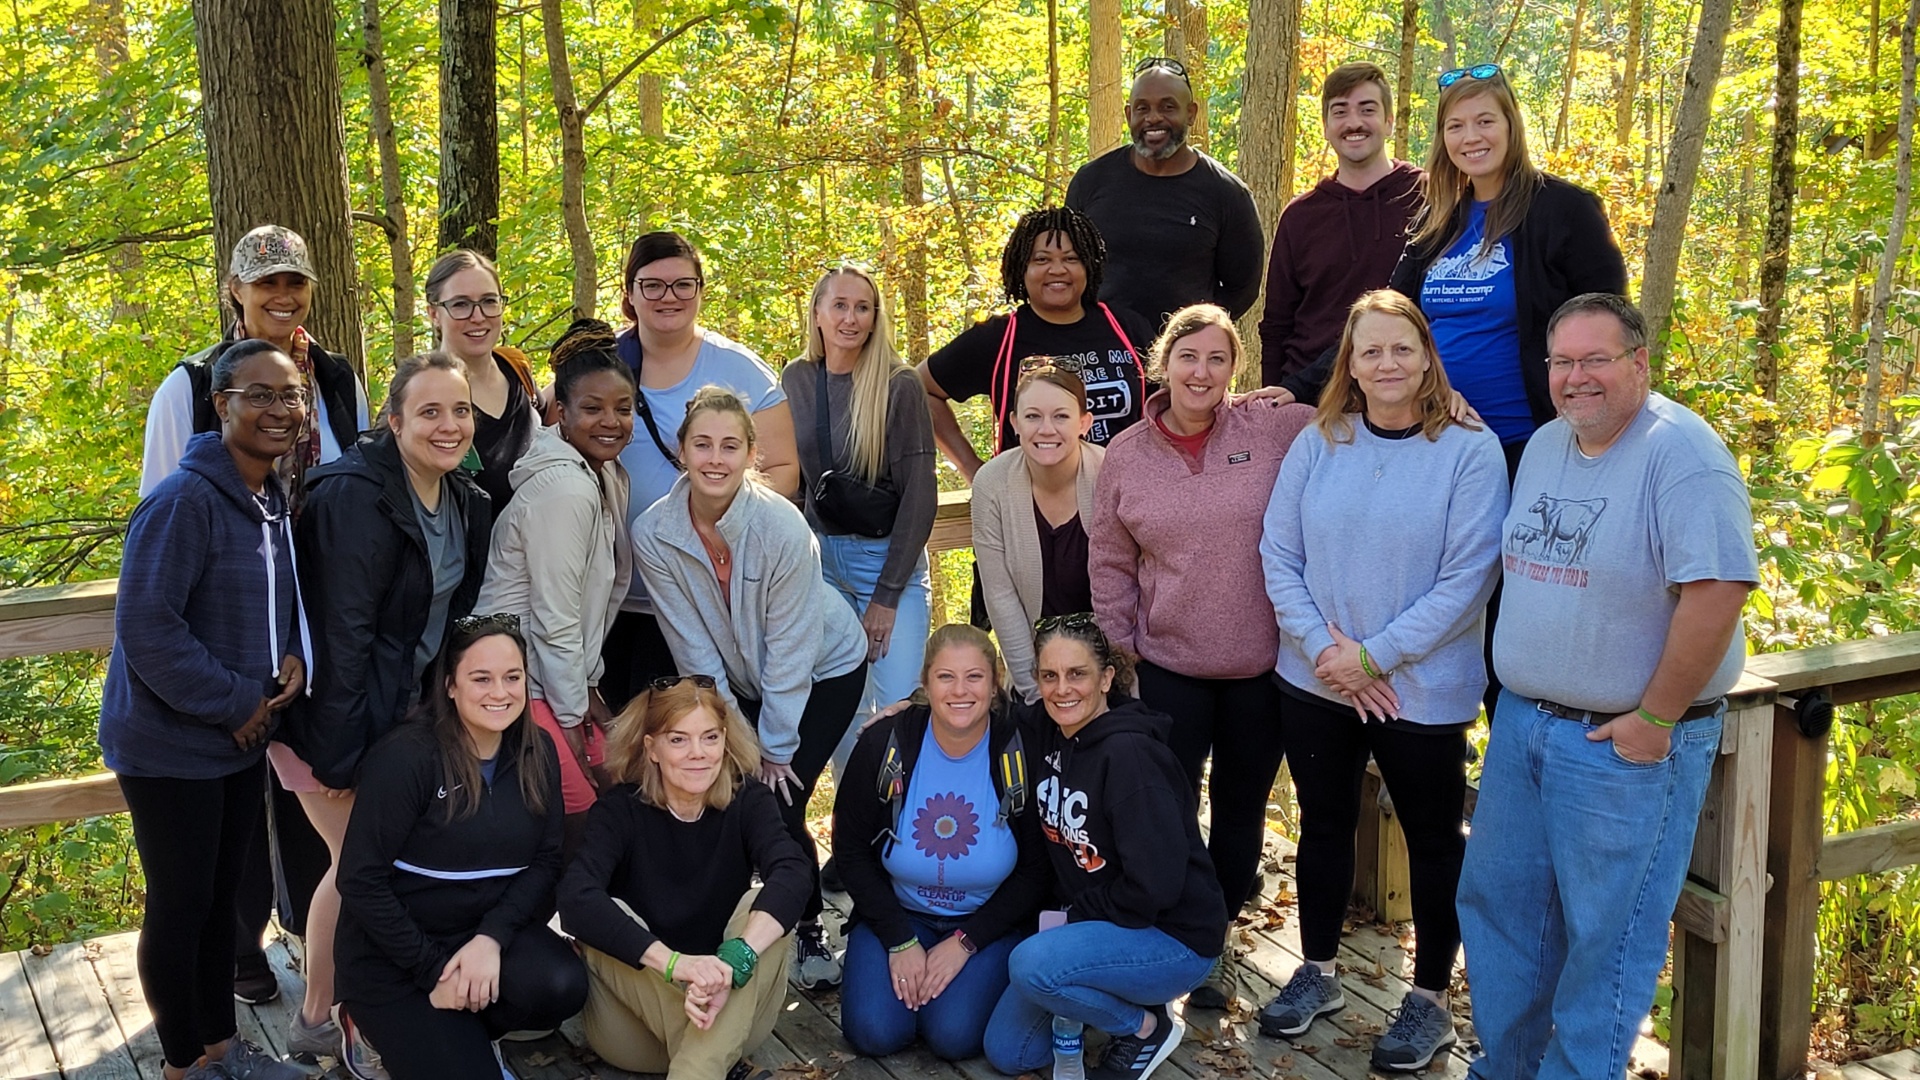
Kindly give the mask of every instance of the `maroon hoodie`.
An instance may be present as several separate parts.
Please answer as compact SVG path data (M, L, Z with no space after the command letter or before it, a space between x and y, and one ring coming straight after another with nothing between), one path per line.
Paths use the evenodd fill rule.
M1408 162L1395 162L1392 172L1363 191L1352 191L1331 175L1295 199L1282 212L1270 254L1264 315L1259 325L1263 383L1273 387L1303 369L1338 342L1351 304L1364 292L1386 287L1405 245L1407 226L1424 203L1420 190L1421 170Z

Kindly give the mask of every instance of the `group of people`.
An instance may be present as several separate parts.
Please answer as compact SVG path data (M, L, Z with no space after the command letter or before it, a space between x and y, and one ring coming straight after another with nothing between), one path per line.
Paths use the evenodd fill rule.
M1260 391L1232 393L1246 356L1234 322L1258 296L1264 239L1244 184L1184 140L1196 108L1181 65L1150 57L1134 73L1127 145L1083 167L1062 206L1024 214L1002 253L1002 287L1014 309L968 328L913 369L896 352L879 281L854 264L816 280L799 353L780 370L700 322L705 262L677 232L640 236L622 266L620 327L582 318L553 344L547 384L502 337L507 300L492 262L470 250L443 255L425 281L437 348L399 363L377 418L354 372L304 332L316 276L300 236L266 225L242 237L229 264L230 334L168 375L150 406L141 502L129 525L99 738L126 794L149 890L139 967L171 1079L284 1080L298 1071L236 1036L232 1002L278 993L259 945L271 908L305 941L306 987L289 1050L337 1057L360 1079L503 1075L497 1040L582 1015L588 1044L612 1065L688 1080L746 1080L787 988L842 985L842 1030L859 1052L886 1055L914 1042L1015 1075L1047 1064L1064 1023L1111 1035L1100 1080L1143 1079L1179 1045L1185 1009L1227 1007L1237 994L1229 924L1258 893L1267 801L1284 759L1302 812L1297 875L1303 964L1257 1016L1264 1034L1295 1037L1344 1004L1337 963L1365 765L1376 760L1407 832L1417 953L1412 989L1372 1051L1378 1068L1419 1070L1456 1040L1447 991L1464 941L1483 1078L1619 1076L1651 998L1743 642L1738 614L1757 577L1745 483L1707 424L1649 387L1646 333L1598 198L1533 166L1513 90L1493 63L1444 73L1426 170L1387 158L1395 118L1388 76L1369 62L1338 67L1322 86L1322 120L1338 169L1281 215L1267 268ZM927 556L942 451L973 484L974 625L931 626ZM1493 726L1471 838L1463 827L1469 728L1484 711ZM822 867L805 810L826 769L835 769L831 866ZM983 462L949 404L986 394L996 452ZM820 920L829 885L853 901L842 954Z

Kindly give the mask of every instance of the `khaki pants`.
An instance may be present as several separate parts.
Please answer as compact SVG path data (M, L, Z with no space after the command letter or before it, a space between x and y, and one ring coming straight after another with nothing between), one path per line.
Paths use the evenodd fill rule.
M589 975L589 991L583 1015L584 1034L592 1050L611 1065L633 1072L664 1074L671 1080L722 1080L730 1068L769 1037L785 1002L792 935L785 935L761 954L754 978L732 994L714 1024L704 1031L694 1026L686 1013L684 990L650 970L638 969L583 944L580 949ZM729 937L743 934L758 888L750 889L737 905L726 928Z

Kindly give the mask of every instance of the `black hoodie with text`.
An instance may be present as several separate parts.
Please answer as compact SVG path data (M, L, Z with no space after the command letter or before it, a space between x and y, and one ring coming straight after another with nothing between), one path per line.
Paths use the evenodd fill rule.
M1068 739L1039 705L1022 707L1035 799L1057 888L1070 922L1107 921L1125 928L1158 928L1205 958L1220 955L1228 923L1224 899L1198 826L1194 799L1184 773L1166 742L1172 720L1135 700L1125 699Z

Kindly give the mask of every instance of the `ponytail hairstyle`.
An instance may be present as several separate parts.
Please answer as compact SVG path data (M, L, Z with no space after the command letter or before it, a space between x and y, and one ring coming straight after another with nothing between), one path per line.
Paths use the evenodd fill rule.
M885 437L892 378L906 369L892 340L890 319L879 286L869 270L851 263L842 263L827 271L816 283L807 311L805 359L824 365L824 331L817 309L831 281L844 275L864 281L872 293L874 309L873 328L856 359L853 372L848 433L848 451L854 473L869 484L880 483L887 465ZM827 409L824 398L816 407Z
M551 348L549 362L554 375L554 390L557 400L564 405L571 403L574 388L583 376L602 371L616 371L638 395L638 389L632 369L617 354L615 331L606 323L595 319L579 319L570 324Z
M947 623L932 631L926 642L918 687L911 697L918 704L927 704L925 689L937 655L947 648L962 647L977 650L986 659L991 679L989 710L996 713L1004 704L1010 684L1006 667L989 633L967 623Z
M1129 655L1112 644L1090 613L1072 615L1040 620L1035 631L1034 648L1036 659L1046 643L1056 638L1065 638L1081 643L1092 653L1098 666L1113 669L1114 676L1108 695L1109 706L1113 706L1130 699L1122 687L1134 685L1136 665Z
M1422 183L1426 204L1411 226L1412 244L1433 255L1444 253L1466 230L1466 217L1459 210L1472 197L1470 182L1453 162L1446 148L1444 130L1448 114L1456 105L1480 95L1490 96L1509 124L1503 186L1487 211L1480 256L1490 253L1501 239L1515 232L1527 216L1535 193L1543 185L1543 174L1531 162L1522 114L1504 71L1484 79L1464 78L1442 89L1438 98L1435 130Z
M455 619L450 625L430 685L440 688L418 707L415 716L422 714L439 752L446 821L465 820L479 810L483 785L478 756L450 693L462 659L481 640L502 636L514 642L524 668L527 648L516 617L508 615L484 615ZM531 813L543 814L551 794L546 761L548 737L537 728L524 704L521 713L503 733L496 761L515 763L522 798Z

